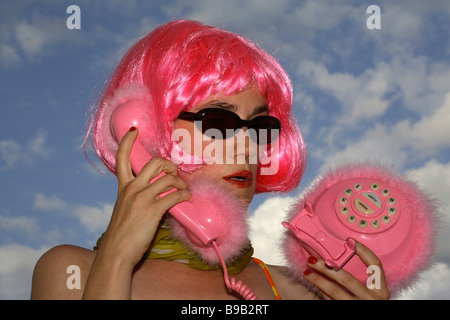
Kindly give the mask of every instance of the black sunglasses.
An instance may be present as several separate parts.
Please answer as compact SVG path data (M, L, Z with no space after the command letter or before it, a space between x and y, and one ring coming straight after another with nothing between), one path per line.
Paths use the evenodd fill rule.
M181 112L178 118L183 120L194 121L199 129L201 129L203 134L212 137L214 136L214 129L220 131L222 138L229 138L237 134L238 130L244 127L246 127L253 130L249 132L252 139L258 144L267 144L272 142L278 137L281 127L281 123L278 118L271 116L259 116L249 120L243 120L235 113L226 109L216 108L206 108L194 113L185 111ZM263 138L264 131L266 134L266 139Z

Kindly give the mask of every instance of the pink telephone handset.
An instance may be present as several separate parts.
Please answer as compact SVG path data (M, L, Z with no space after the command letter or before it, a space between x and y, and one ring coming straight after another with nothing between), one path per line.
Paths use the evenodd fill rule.
M326 264L336 270L340 269L355 254L356 246L354 239L350 238L343 240L334 236L326 230L318 218L315 214L311 204L307 202L304 209L289 223L283 222L283 226L292 231L309 253L318 255L323 258Z
M223 218L214 214L214 209L212 203L202 203L182 202L169 209L169 213L181 224L189 231L188 236L193 243L200 246L211 246L213 241L220 243L222 234L225 228ZM140 102L131 100L119 106L112 115L111 124L111 130L119 142L132 126L139 129L141 121L139 117L142 112ZM137 138L132 148L130 158L132 168L136 176L150 160L151 156L143 146ZM175 188L160 195L160 198L176 190ZM152 181L154 181L166 173L162 173Z
M253 292L245 285L241 281L229 280L226 265L219 248L226 235L227 230L225 218L224 214L218 214L219 210L226 211L226 208L217 208L212 201L203 201L201 202L182 202L169 209L169 213L188 231L187 236L196 246L212 247L217 253L224 272L224 280L227 287L232 290L238 292L245 300L255 300L257 299ZM139 129L141 120L138 116L142 114L142 108L139 101L132 100L118 106L112 115L111 124L111 131L119 142L132 126ZM149 153L137 139L134 143L130 156L131 166L136 176L147 163L152 159ZM173 189L159 195L162 197L176 190ZM162 173L150 182L151 183L166 173Z

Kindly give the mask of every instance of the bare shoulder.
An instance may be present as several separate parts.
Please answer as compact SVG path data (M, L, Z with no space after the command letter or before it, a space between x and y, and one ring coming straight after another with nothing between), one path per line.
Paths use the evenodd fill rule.
M268 265L271 274L283 300L317 300L321 297L315 293L306 283L301 280L294 278L290 273L287 267L282 266L278 266Z
M34 269L32 282L31 299L81 299L84 286L88 274L95 254L92 250L70 245L61 245L53 248L44 253L38 261Z

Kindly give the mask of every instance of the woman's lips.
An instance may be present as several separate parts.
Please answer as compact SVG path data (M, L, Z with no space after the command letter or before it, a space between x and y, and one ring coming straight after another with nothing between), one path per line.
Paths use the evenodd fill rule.
M252 178L252 173L249 171L238 171L230 175L223 177L224 180L240 188L247 188L251 186L252 184L253 176Z

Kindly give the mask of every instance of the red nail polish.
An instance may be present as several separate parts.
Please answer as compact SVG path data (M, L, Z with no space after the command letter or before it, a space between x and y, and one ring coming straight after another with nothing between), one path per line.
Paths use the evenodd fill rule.
M312 273L309 269L306 269L304 272L304 276L306 276Z
M315 264L318 260L316 257L312 256L311 255L308 259L308 263L311 264Z
M133 126L128 130L131 131L135 131L136 129L137 128Z

